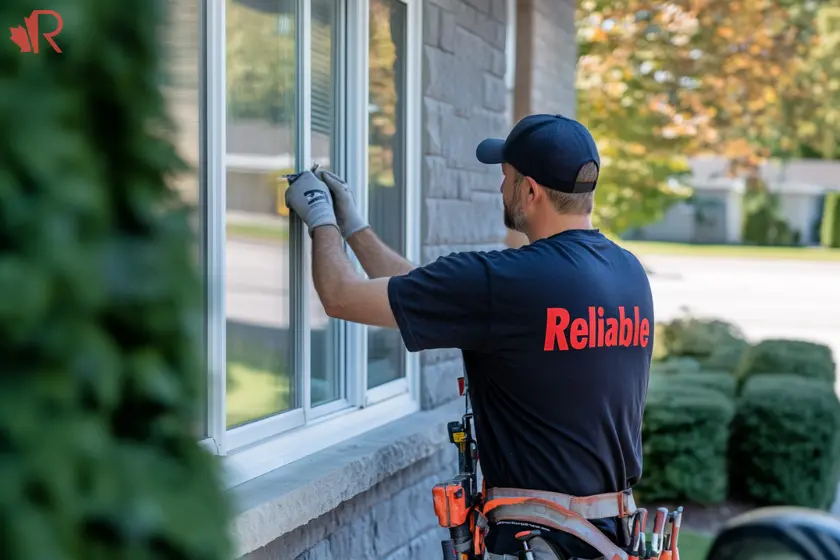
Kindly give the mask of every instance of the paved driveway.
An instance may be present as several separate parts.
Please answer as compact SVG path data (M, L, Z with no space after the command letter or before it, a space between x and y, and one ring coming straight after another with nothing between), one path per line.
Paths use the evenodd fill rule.
M681 307L686 306L696 315L721 318L732 322L740 327L748 338L755 340L771 337L799 338L825 343L831 346L836 361L840 367L840 262L817 262L813 261L666 256L648 256L639 257L652 273L650 277L654 298L656 321L666 321L680 314Z

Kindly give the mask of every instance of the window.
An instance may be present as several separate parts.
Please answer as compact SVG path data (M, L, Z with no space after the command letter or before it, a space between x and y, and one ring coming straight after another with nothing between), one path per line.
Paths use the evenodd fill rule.
M369 17L369 90L368 157L369 221L385 244L405 256L405 174L405 141L406 135L405 102L406 90L405 75L406 53L406 4L398 0L370 0ZM405 359L406 351L399 332L391 329L368 328L368 388L374 388L405 377Z
M280 175L295 172L298 134L296 54L298 35L295 23L296 5L287 1L252 3L227 0L226 21L226 152L226 206L225 211L226 249L226 426L230 429L295 409L299 403L300 385L295 375L295 351L292 334L293 276L290 234L291 220L283 205Z
M162 91L167 107L167 111L175 126L175 146L180 156L190 168L188 172L173 178L171 186L192 209L191 215L193 231L196 241L195 252L197 267L203 273L205 247L203 230L205 222L202 210L204 199L202 169L204 162L201 152L202 146L200 124L202 105L201 93L202 17L199 1L195 0L175 0L169 7L166 23L161 31L161 41L164 62ZM196 421L196 431L202 438L207 436L207 407L203 406ZM206 354L206 340L202 339L202 349Z
M306 169L314 162L345 177L356 189L360 206L386 243L411 259L417 259L417 190L409 179L417 170L419 100L419 27L420 0L227 0L207 5L207 186L208 362L209 386L206 444L225 458L233 485L416 410L416 355L408 357L398 332L364 328L328 318L319 300L311 278L311 241L301 221L285 207L286 174Z

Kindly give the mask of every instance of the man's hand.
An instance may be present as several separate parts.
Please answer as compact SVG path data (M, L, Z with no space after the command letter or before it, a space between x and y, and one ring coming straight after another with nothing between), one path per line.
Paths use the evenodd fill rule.
M290 185L285 194L286 205L298 214L307 226L310 236L316 228L327 225L338 227L338 223L336 217L329 188L310 171L304 171Z
M357 232L370 226L369 225L357 208L351 189L344 180L329 171L323 170L318 170L315 175L326 184L331 192L335 202L335 212L338 226L344 239L348 239L352 235Z

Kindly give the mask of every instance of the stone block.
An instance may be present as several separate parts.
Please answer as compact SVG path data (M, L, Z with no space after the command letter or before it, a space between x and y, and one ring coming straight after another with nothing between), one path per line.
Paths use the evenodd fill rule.
M440 20L439 43L440 47L444 52L453 53L455 52L455 40L456 18L452 11L442 10L440 16Z
M296 560L333 560L333 556L331 555L330 544L328 540L321 541L315 546L297 557Z
M440 541L448 538L448 532L442 528L438 528L430 531L412 540L410 544L410 557L412 560L431 559L438 558L441 553L441 546Z
M463 374L463 362L459 360L453 360L425 367L423 371L423 377L421 381L421 407L426 410L434 408L459 397L457 378Z
M383 560L414 560L418 557L411 556L411 550L409 545L406 545L387 555Z
M430 244L470 244L502 242L506 236L503 224L502 203L501 197L493 195L479 197L475 192L472 200L427 199L425 203L427 223L424 243Z
M374 557L373 539L371 538L372 526L372 518L371 513L361 515L350 523L341 527L329 537L330 551L331 558L353 560L368 560Z
M472 193L477 192L496 192L501 196L500 189L503 178L500 166L490 166L484 165L484 169L465 171L459 174L459 198L466 200L472 199Z
M460 350L456 349L437 349L435 350L429 350L421 353L421 364L424 366L431 365L450 360L461 359L462 355Z
M479 12L486 14L489 14L491 10L491 0L465 0L465 2L475 8Z
M504 50L494 49L490 49L492 60L489 70L495 75L499 77L504 77L507 69L507 62Z
M494 20L506 24L508 20L507 7L507 1L517 1L515 0L492 0L490 13Z
M503 79L491 74L484 74L484 85L483 104L486 109L500 112L505 110L507 99L507 88Z
M445 111L445 104L429 97L424 97L423 139L422 139L424 154L429 155L441 155L442 143L441 137L442 131L442 120L446 114L451 114L451 106L449 111Z
M441 198L457 198L459 194L459 185L457 172L449 168L444 157L428 155L423 158L423 171L422 180L424 197Z
M427 3L423 8L423 42L429 46L436 47L440 44L440 8L431 3Z

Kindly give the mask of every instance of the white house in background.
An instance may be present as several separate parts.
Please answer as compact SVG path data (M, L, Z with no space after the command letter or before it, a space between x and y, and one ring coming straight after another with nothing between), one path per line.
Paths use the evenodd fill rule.
M690 181L695 193L690 200L673 205L661 220L641 228L633 229L625 234L625 238L690 243L741 243L742 205L745 186L744 180L726 177L727 159L717 157L693 158L689 163L692 174ZM770 161L761 166L760 173L771 191L779 193L782 214L792 229L799 232L801 245L819 245L819 227L826 193L840 190L840 161L808 160L793 160L788 162Z

